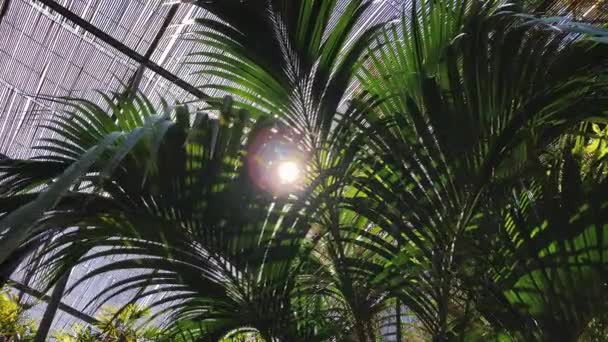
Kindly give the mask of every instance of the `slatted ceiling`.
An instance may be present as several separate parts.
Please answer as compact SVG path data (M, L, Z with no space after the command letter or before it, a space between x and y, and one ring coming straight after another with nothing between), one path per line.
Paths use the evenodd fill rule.
M371 26L392 20L396 17L398 17L404 8L410 4L410 0L401 0L397 1L391 0L379 0L374 2L368 11L368 15L363 17L359 26L362 28ZM352 82L345 93L345 97L340 105L339 110L346 110L349 99L354 95L358 88L356 83Z
M97 295L99 289L108 287L125 277L134 275L132 271L124 274L117 274L110 276L99 276L85 282L75 291L65 294L62 299L62 303L78 309L91 316L95 316L96 311L95 308L100 304L100 299ZM70 331L74 323L80 323L69 314L59 310L52 325L51 332L56 331ZM79 279L95 269L97 265L91 262L87 262L73 269L67 288L73 285ZM26 295L24 299L27 302L37 304L27 312L33 317L42 317L45 307L45 303L38 302L35 298ZM116 297L109 301L109 305L119 306L130 301L137 291L133 291ZM164 294L155 298L157 299L163 298ZM144 304L145 299L139 302ZM88 307L84 307L91 302ZM158 324L162 324L159 320Z
M26 1L13 1L1 26L3 34L0 46L0 79L15 88L20 97L24 97L26 105L23 100L14 102L12 107L14 115L0 119L5 121L3 126L0 150L8 152L12 138L5 137L16 134L18 128L23 128L28 111L26 94L31 98L41 94L51 96L84 96L90 99L97 96L91 90L116 90L119 86L119 80L128 78L137 68L137 64L121 55L103 43L94 39L89 35L83 37L83 31L75 28L59 17L46 11L41 7ZM34 140L35 124L24 131L20 129L18 134L27 136L22 139L21 143L30 146L25 142ZM50 109L56 107L52 104L48 104ZM25 16L27 22L21 22Z
M169 71L179 76L194 85L199 85L207 83L207 79L200 75L194 73L198 67L185 64L186 56L199 46L197 44L182 38L186 37L188 33L196 28L192 24L192 19L211 16L196 6L181 5L177 12L175 17L163 36L159 42L158 47L153 53L151 59ZM146 94L157 93L170 95L165 97L174 99L183 102L195 100L193 96L151 71L147 70L145 76L140 85L140 90ZM169 93L165 92L169 89Z
M168 9L168 6L164 5L162 0L144 1L140 0L126 1L113 1L91 0L85 1L79 0L77 1L58 1L64 6L110 35L136 51L143 54L155 36L149 32L157 32ZM73 26L75 29L79 29L72 23L68 21L67 25ZM45 6L37 5L44 8Z
M95 277L82 284L77 290L65 295L63 302L71 306L80 309L91 316L95 316L95 308L100 304L100 300L97 295L100 289L107 288L121 279L128 276L132 276L134 272L126 272L109 276L108 275ZM79 279L95 269L98 265L92 262L88 262L83 265L77 267L73 270L69 287ZM73 317L66 313L62 312L56 317L53 329L69 329L74 321ZM116 306L129 302L136 293L135 291L118 296L108 303ZM84 306L92 301L92 304L86 310Z
M123 79L115 73L111 74L109 70L105 73L101 70L93 70L89 73L83 69L89 60L98 61L100 55L92 56L91 51L103 51L101 43L89 45L84 44L83 49L77 49L82 45L83 37L77 35L79 29L69 30L70 26L61 18L55 18L63 23L68 29L58 31L67 34L69 38L76 41L68 46L76 46L65 58L71 58L80 68L70 65L62 81L56 84L63 86L67 84L71 96L82 96L82 92L94 84L99 84L100 80L93 75L104 74L114 80ZM201 11L190 8L186 12L181 25L175 25L177 32L173 35L165 35L159 46L158 53L152 59L158 58L160 62L166 62L165 67L171 71L189 78L192 84L204 84L209 82L204 76L191 74L198 67L183 64L184 57L197 44L186 41L176 40L175 36L180 33L192 31L196 27L183 24L192 18L202 16ZM146 72L148 82L142 82L145 86L144 91L148 94L148 89L165 88L173 88L171 92L150 90L150 93L173 94L183 94L182 98L184 102L192 97L173 85L166 86L167 82L152 72ZM382 21L391 8L378 1L370 10L369 16L365 18L365 22L371 24ZM123 69L127 72L119 72L118 75L123 74L128 77L130 69L118 67L118 69ZM116 89L115 87L97 87L97 89L104 88L109 90ZM105 80L101 84L109 84L109 81ZM43 94L53 95L54 93L43 92ZM95 63L96 66L104 63ZM202 56L197 58L202 61ZM164 40L168 46L164 46ZM196 57L189 60L197 60ZM60 51L67 51L65 48ZM168 49L173 50L172 54ZM60 68L53 68L54 71Z
M559 15L568 16L574 19L587 22L605 24L608 20L608 0L546 0L544 1L540 0L535 3L542 4L543 2L544 6L543 10L550 15Z
M135 5L135 2L130 2L125 12L121 13L121 19L119 19L118 26L122 32L123 30L126 37L119 39L128 46L144 55L148 47L151 43L155 35L151 34L158 31L168 10L167 6L160 7L160 2L156 2L155 6L151 6L155 1L145 2L144 8ZM126 19L132 17L138 18L130 23L130 27L125 25ZM155 15L148 15L153 13Z

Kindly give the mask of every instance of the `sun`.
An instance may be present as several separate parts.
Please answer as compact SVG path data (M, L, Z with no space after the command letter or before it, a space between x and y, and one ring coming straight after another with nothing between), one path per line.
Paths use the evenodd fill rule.
M293 184L299 179L300 175L300 166L294 161L282 161L278 163L277 169L278 177L281 184Z

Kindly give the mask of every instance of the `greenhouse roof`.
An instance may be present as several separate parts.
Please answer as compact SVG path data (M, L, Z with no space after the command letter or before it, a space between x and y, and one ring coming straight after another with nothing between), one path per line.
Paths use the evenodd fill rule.
M102 98L98 92L105 93L116 91L133 78L142 64L147 66L143 72L139 89L156 104L161 98L171 101L186 102L194 100L204 92L195 87L208 83L208 79L195 73L193 67L184 62L190 53L202 47L186 38L196 27L192 19L208 16L204 10L190 3L160 0L68 0L62 1L0 0L3 11L0 27L0 124L0 153L13 158L26 158L32 154L31 148L45 132L38 125L61 107L47 98L68 97L83 98L102 104ZM64 298L51 330L68 327L77 320L71 307L93 317L95 305L85 308L86 303L95 298L98 289L106 287L121 278L121 273L88 280ZM403 0L374 1L360 29L384 21L398 14L403 7ZM80 278L95 266L87 263L74 269L71 280ZM44 301L33 308L34 316L41 317L45 306ZM23 271L14 277L24 283L29 282ZM126 302L129 298L115 298L116 302Z

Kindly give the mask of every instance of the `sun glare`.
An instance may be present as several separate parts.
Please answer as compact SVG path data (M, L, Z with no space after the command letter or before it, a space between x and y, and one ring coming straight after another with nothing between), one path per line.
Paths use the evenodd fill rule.
M278 164L277 170L279 179L282 184L292 184L297 181L300 175L300 167L296 162L292 161L283 161Z

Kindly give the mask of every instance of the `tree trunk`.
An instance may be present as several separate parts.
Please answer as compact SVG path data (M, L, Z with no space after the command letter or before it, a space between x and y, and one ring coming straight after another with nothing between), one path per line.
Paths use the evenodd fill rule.
M358 342L376 342L376 338L374 328L371 320L367 319L363 320L357 318L355 325L355 332Z
M358 342L367 342L367 338L365 332L365 326L361 321L357 320L356 319L355 328L355 334L356 332Z

